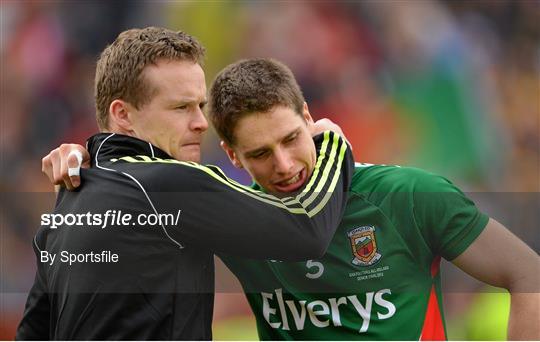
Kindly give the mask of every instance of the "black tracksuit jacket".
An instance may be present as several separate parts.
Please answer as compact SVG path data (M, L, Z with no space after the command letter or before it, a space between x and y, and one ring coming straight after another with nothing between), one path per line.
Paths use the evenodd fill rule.
M321 257L331 240L344 211L354 164L351 150L342 138L330 131L315 137L318 154L317 166L308 184L300 193L281 199L244 187L229 179L216 167L172 160L170 156L145 141L113 133L98 134L90 138L87 145L92 157L92 168L80 172L84 184L76 191L59 191L54 214L101 215L101 222L81 219L82 225L62 225L55 228L42 224L33 242L37 260L37 270L34 284L28 296L23 318L17 330L16 339L105 340L210 340L213 307L214 277L213 252L251 258L296 261ZM152 214L170 214L175 219L153 225L140 223L136 217L148 218ZM109 217L107 227L92 224L103 223L106 211L130 215L134 218L121 224ZM99 262L87 256L92 252L118 254L118 262ZM44 252L56 255L54 263L40 261ZM70 254L83 259L70 265L68 259Z

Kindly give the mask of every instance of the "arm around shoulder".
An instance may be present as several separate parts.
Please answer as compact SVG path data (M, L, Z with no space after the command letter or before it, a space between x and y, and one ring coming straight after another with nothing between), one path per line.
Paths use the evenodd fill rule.
M223 172L215 167L206 167L194 164L184 165L184 177L171 177L172 181L166 181L160 188L170 188L172 198L154 198L159 207L175 211L170 205L181 203L182 208L181 229L171 230L172 234L176 234L179 240L199 244L216 252L238 256L262 259L275 259L295 261L321 257L325 252L342 218L346 205L354 165L352 153L344 140L335 133L326 132L316 142L321 146L318 155L318 162L312 175L301 192L286 198L279 198L241 185L227 178ZM159 177L164 182L170 177Z

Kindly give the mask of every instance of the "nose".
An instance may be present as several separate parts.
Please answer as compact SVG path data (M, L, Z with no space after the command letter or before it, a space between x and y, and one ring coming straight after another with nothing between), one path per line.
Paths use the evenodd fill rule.
M276 149L273 154L274 164L274 168L276 173L285 175L289 173L292 169L294 164L293 160L288 152L282 149Z
M207 130L208 128L208 122L201 108L197 107L197 109L190 123L190 126L191 130L201 132L201 133Z

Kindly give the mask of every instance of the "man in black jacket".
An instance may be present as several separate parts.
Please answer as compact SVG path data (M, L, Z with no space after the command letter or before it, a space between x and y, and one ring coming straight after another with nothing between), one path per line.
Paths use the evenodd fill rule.
M278 186L286 187L312 176L297 193L282 199L242 186L228 178L216 167L199 165L201 137L208 125L202 110L206 102L205 78L201 66L205 51L194 38L184 33L155 28L125 31L102 53L96 69L95 93L98 124L102 132L88 139L92 168L83 171L84 185L76 192L60 191L53 215L44 215L34 243L38 264L35 282L29 295L23 318L17 332L17 339L210 339L213 301L213 252L263 259L302 260L323 256L342 215L353 166L352 154L345 141L334 133L328 132L312 140L307 125L300 127L301 138L316 146L318 153L309 154L300 164L302 169L297 176L281 179Z

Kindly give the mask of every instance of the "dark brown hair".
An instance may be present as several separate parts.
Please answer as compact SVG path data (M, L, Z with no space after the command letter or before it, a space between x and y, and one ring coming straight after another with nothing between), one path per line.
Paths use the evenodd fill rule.
M237 123L240 118L256 112L266 112L279 105L291 108L301 116L303 110L304 98L294 76L289 68L283 64L273 59L250 59L239 61L224 68L216 77L211 87L209 105L209 116L217 132L224 141L230 145L234 145L234 130Z
M116 40L103 51L97 63L95 79L95 92L96 116L98 125L101 130L106 130L108 126L108 114L110 103L116 99L121 99L131 104L137 108L151 100L154 89L144 78L143 71L147 65L154 64L160 59L171 60L187 60L202 65L205 52L204 47L193 37L181 31L175 32L169 29L154 27L149 27L141 29L131 29L120 33Z

